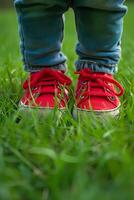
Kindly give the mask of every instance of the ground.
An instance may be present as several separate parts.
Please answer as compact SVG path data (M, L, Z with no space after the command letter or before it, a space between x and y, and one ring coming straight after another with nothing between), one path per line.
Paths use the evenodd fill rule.
M15 121L18 114L17 106L22 93L21 85L27 75L22 69L22 64L19 49L19 42L17 30L17 20L14 10L1 11L0 18L0 112L0 199L5 200L64 200L68 199L72 200L76 199L81 200L129 200L133 199L134 191L134 102L134 33L133 25L134 11L134 5L132 2L129 6L129 12L125 19L123 40L122 45L123 49L122 54L122 58L119 67L119 71L116 77L121 82L125 89L125 94L122 100L121 117L117 120L113 119L109 120L102 124L97 119L95 127L89 116L82 121L78 121L74 120L69 112L65 114L61 121L57 121L52 115L46 119L41 119L35 115L23 117L20 121ZM76 58L74 47L77 40L74 25L72 22L73 15L71 10L66 15L66 31L63 49L69 59L68 64L70 69L68 73L74 81L74 86L76 78L73 73L74 69L74 61Z

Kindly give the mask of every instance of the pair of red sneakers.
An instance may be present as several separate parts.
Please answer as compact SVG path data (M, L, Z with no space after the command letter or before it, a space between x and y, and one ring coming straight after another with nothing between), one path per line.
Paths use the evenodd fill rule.
M75 92L75 105L74 107L75 111L84 112L82 111L89 112L93 111L97 114L109 113L111 116L115 116L119 114L120 101L118 97L124 94L124 90L120 84L114 79L112 75L105 73L92 72L91 70L86 68L74 73L79 75L77 84ZM31 73L28 79L24 83L23 87L25 91L24 95L19 103L22 108L36 108L46 110L46 109L53 110L56 106L60 110L66 110L69 100L69 95L70 87L72 82L70 78L68 77L62 71L46 68L38 72ZM116 87L120 90L117 93Z

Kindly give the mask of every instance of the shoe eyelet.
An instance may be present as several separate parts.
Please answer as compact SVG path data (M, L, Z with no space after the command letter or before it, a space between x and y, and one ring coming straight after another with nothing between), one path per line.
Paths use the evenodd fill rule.
M82 92L85 91L85 87L81 87L80 91Z
M84 99L85 97L84 96L80 96L80 99Z
M111 99L109 100L115 101L115 97L113 96L108 97Z
M108 82L107 85L111 86L111 83Z
M88 83L85 81L83 81L82 84L85 85Z
M63 98L63 95L60 93L58 93L59 98Z
M111 92L110 89L106 88L107 93L108 92Z
M38 89L37 87L33 87L32 90L34 91Z

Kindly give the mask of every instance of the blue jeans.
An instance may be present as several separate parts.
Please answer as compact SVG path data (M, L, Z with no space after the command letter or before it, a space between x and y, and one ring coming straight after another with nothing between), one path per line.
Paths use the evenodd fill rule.
M124 0L14 0L14 4L16 8L18 16L20 36L21 38L21 48L23 56L24 66L25 70L31 72L40 70L46 67L50 67L63 70L66 70L66 57L61 51L61 46L63 37L64 23L63 14L71 7L73 8L75 15L76 26L78 37L78 43L76 48L76 52L78 56L78 60L76 62L76 70L80 70L84 68L90 68L94 71L112 73L116 72L118 63L120 59L121 51L121 47L120 47L123 28L123 17L128 9L124 4Z

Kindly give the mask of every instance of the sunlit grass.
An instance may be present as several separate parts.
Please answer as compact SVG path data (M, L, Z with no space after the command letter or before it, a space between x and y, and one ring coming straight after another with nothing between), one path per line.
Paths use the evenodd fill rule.
M109 120L102 124L97 120L95 126L87 116L84 121L75 121L72 117L70 112L66 112L60 121L56 120L55 116L51 115L47 118L40 119L36 116L26 116L16 123L16 118L18 115L17 105L22 94L21 86L27 74L22 69L21 57L19 51L19 42L17 30L17 20L13 11L1 12L0 19L0 105L0 200L44 200L49 199L60 200L73 199L84 200L106 200L110 199L119 200L129 200L133 199L134 177L134 158L133 154L134 150L134 60L134 48L133 13L134 5L130 3L130 11L125 19L123 41L123 52L118 74L116 75L125 88L126 92L122 99L122 105L121 116L119 120ZM74 61L76 58L74 46L77 40L75 30L75 26L72 22L73 15L71 11L66 14L66 31L63 49L64 53L68 56L68 63L69 69L68 73L74 81Z

